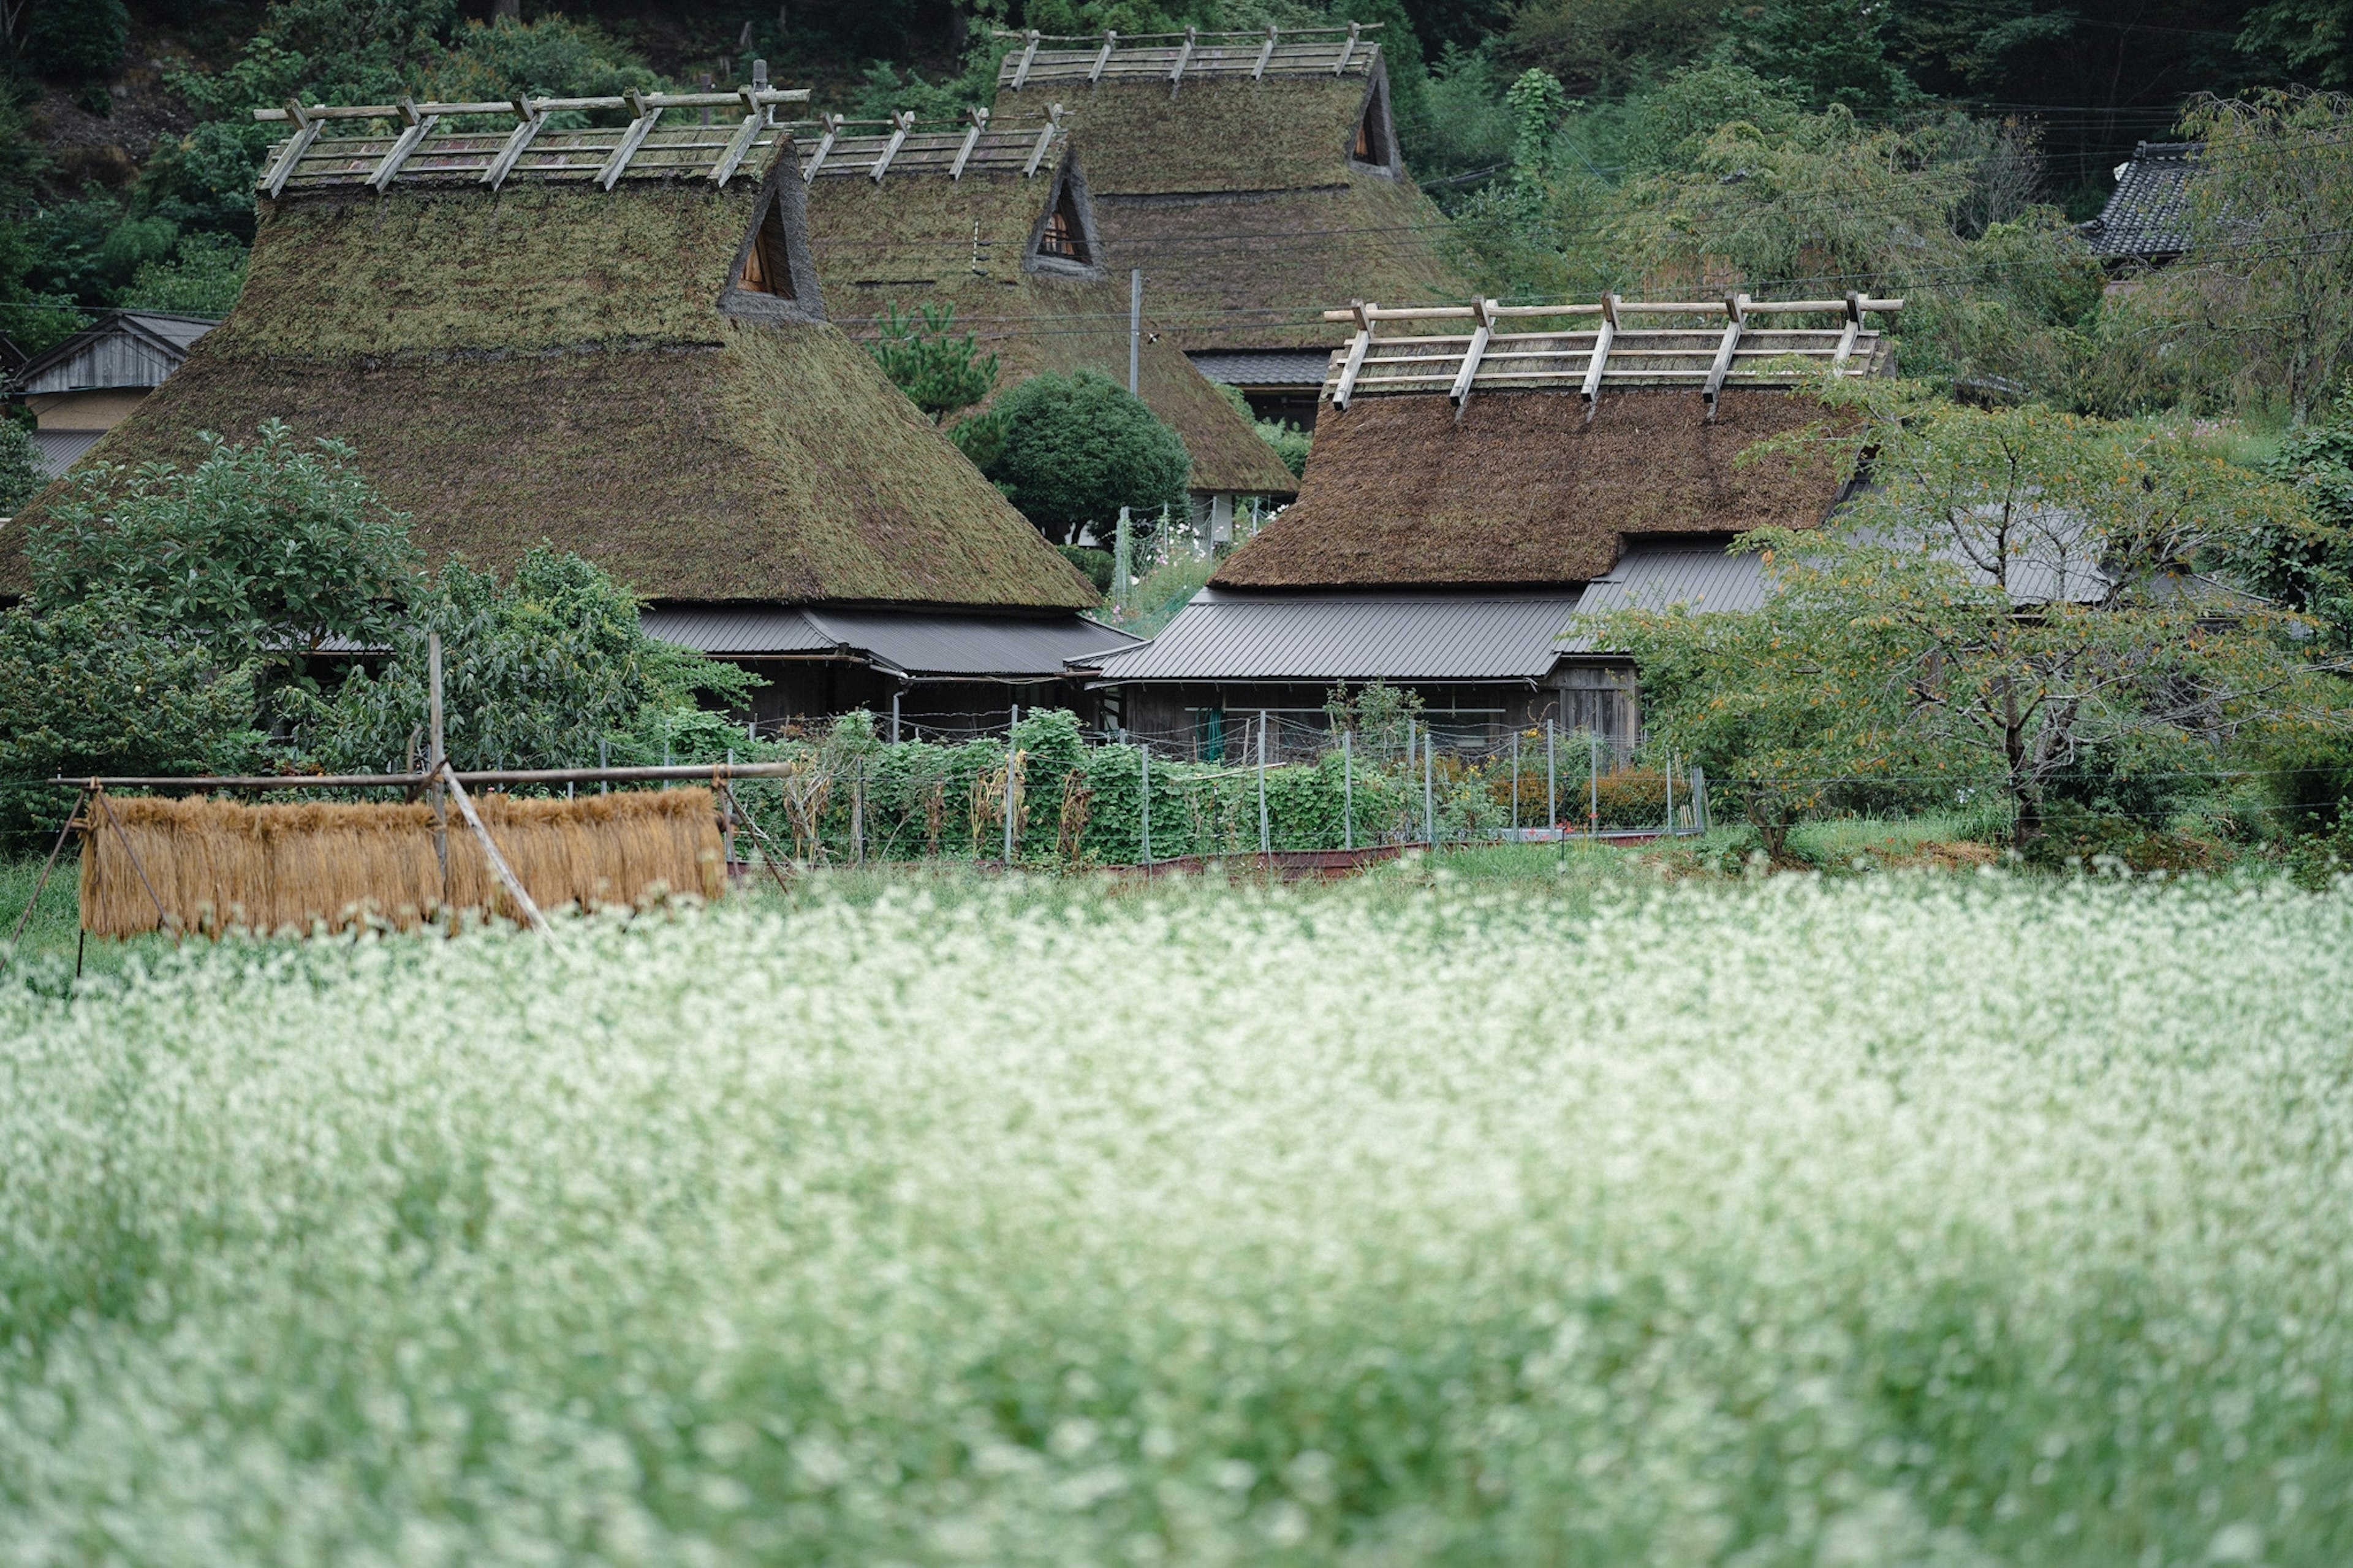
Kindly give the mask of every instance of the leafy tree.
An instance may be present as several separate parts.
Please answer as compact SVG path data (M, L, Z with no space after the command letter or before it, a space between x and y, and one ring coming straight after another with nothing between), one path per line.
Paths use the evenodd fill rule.
M1289 421L1258 418L1243 394L1230 384L1215 384L1220 395L1238 415L1251 425L1258 436L1271 447L1295 478L1303 476L1312 442L1312 433Z
M2205 143L2192 190L2189 249L2179 261L2143 281L2122 305L2114 331L2124 362L2151 401L2173 397L2214 406L2230 398L2271 405L2300 422L2353 371L2353 249L2344 239L2353 228L2353 100L2333 94L2281 91L2243 101L2210 100L2194 108L2184 124Z
M2342 389L2327 415L2290 434L2264 469L2274 479L2293 486L2306 502L2304 513L2286 512L2253 533L2232 563L2253 587L2296 611L2316 616L2337 647L2353 648L2353 382Z
M543 546L529 552L507 582L454 558L415 594L407 614L385 630L389 656L380 671L355 670L330 698L299 693L288 700L305 757L330 771L401 769L419 754L428 703L427 638L438 630L443 642L446 741L451 762L462 769L594 765L607 742L619 761L660 761L665 730L696 712L698 692L738 705L760 681L741 669L652 638L641 629L637 598L585 559Z
M1922 100L1923 95L1888 58L1885 32L1889 8L1862 0L1766 0L1765 4L1735 12L1732 44L1736 58L1765 77L1793 83L1815 110L1837 105L1854 111L1878 113Z
M27 63L45 78L83 89L76 100L93 114L105 116L112 107L104 81L121 59L128 40L129 15L123 0L75 0L70 4L38 4L25 28L25 53Z
M2274 0L2248 14L2241 47L2254 55L2276 54L2321 89L2353 88L2353 0Z
M1181 437L1156 417L1146 405L1106 376L1090 370L1067 375L1043 374L1018 384L1001 398L995 411L1004 421L1003 446L987 472L1047 538L1068 544L1089 523L1106 528L1124 505L1140 516L1155 513L1165 505L1183 513L1191 463Z
M34 437L16 420L0 420L0 517L7 517L47 486L49 478Z
M210 648L174 639L143 622L135 606L118 600L90 602L40 612L23 605L0 615L0 777L18 781L107 774L163 775L244 769L254 764L264 737L252 727L257 710L251 667L219 663ZM21 847L55 829L71 802L70 793L0 791L0 842Z
M26 543L32 572L31 603L45 611L93 601L120 605L141 623L208 649L222 668L254 662L289 677L332 637L378 645L396 621L417 564L404 515L387 508L356 467L352 447L326 439L305 450L282 423L271 421L246 446L206 435L206 456L195 468L89 466Z
M995 354L980 355L974 334L952 335L954 307L920 304L914 317L902 317L895 304L889 306L877 341L869 347L887 376L937 424L946 416L984 401L996 387L998 363Z
M1515 11L1506 37L1510 53L1577 84L1580 92L1617 93L1663 69L1686 64L1701 57L1720 30L1725 7L1716 0L1530 0Z
M1741 795L1774 852L1797 816L1860 789L1996 790L2015 808L2014 841L2023 847L2041 833L2046 802L2087 756L2212 752L2225 743L2336 729L2346 721L2344 690L2288 617L2218 597L2198 571L2223 562L2295 500L2259 476L2202 453L2178 436L2106 426L2036 408L1987 411L1936 403L1919 389L1848 385L1825 389L1847 417L1783 447L1816 443L1838 464L1871 447L1875 484L1821 531L1758 531L1739 547L1764 552L1778 591L1755 614L1706 614L1652 606L1597 618L1598 632L1635 657L1643 671L1648 728Z
M200 316L225 317L235 308L246 278L248 249L227 235L198 232L183 238L172 261L148 261L140 267L120 301L123 306Z

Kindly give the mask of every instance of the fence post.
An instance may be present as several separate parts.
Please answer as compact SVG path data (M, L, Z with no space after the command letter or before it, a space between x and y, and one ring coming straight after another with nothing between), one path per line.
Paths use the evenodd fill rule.
M446 917L451 902L451 886L447 837L447 796L441 781L446 756L445 746L442 652L438 630L429 630L427 646L429 752L428 766L434 780L430 792L434 821L434 842L441 881L441 905Z
M1546 722L1547 791L1546 826L1556 833L1560 825L1557 805L1557 783L1555 721L1548 716Z
M1343 741L1344 787L1344 848L1353 851L1353 768L1352 747L1353 731L1344 728L1342 731Z
M863 761L861 759L853 764L851 821L853 843L853 864L863 864L863 794L864 773Z
M1664 765L1666 816L1666 833L1671 838L1676 835L1676 828L1672 794L1674 759L1672 752L1668 751Z
M1423 737L1422 754L1424 777L1425 839L1427 845L1434 849L1435 843L1433 732L1426 730Z
M733 792L733 770L735 753L731 746L726 752L730 781L720 790L723 823L723 889L727 868L735 860L734 839L734 805Z
M1257 783L1261 861L1267 863L1271 853L1270 822L1266 791L1267 740L1268 716L1266 710L1260 710L1258 716Z
M1521 733L1516 728L1514 732L1512 755L1513 773L1511 807L1512 811L1511 825L1515 839L1520 827L1520 780L1521 760Z
M1599 731L1588 730L1589 748L1589 834L1598 840L1599 831L1599 814L1598 793L1599 744L1600 739Z
M1150 755L1148 743L1139 742L1138 745L1141 760L1141 847L1143 866L1148 870L1153 863L1149 839L1150 826L1149 810L1151 782L1150 777Z
M609 738L599 738L599 767L602 771L609 766ZM609 781L599 780L599 795L609 794Z
M901 691L894 689L892 695L890 738L892 744L900 743L902 738L901 730Z
M1694 763L1690 770L1689 782L1695 828L1701 834L1704 835L1712 829L1709 815L1705 776L1702 766Z
M1015 846L1015 752L1008 731L1003 795L1004 828L1004 866L1009 871L1014 860Z

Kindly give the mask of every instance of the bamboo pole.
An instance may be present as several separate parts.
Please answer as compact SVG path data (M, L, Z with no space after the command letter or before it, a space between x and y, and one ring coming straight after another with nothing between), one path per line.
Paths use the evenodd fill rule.
M434 844L441 882L441 905L446 910L451 903L451 888L447 839L447 805L439 776L448 769L445 743L442 654L438 631L428 631L428 715L429 741L427 772L432 781L428 794L434 819Z
M465 819L478 837L490 864L533 931L544 935L552 934L552 927L501 853L456 774L445 764L441 775Z

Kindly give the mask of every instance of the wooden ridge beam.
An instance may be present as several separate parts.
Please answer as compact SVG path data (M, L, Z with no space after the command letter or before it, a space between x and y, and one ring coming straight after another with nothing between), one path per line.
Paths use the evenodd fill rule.
M286 111L280 111L281 119L290 115L297 124L296 133L289 142L266 179L263 187L270 198L278 197L296 167L320 135L323 123L321 120L305 118L305 112L298 101L290 100Z
M1588 406L1588 416L1595 404L1605 375L1617 329L1618 297L1613 293L1605 294L1600 306L1603 320L1597 331L1581 387L1581 395Z
M914 121L913 111L904 111L896 122L895 128L879 154L870 172L870 176L876 184L881 184L892 160L904 142Z
M951 181L959 180L987 123L990 110L986 107L976 107L969 110L970 127L955 155L950 170Z
M726 107L740 102L748 89L760 107L808 101L811 90L770 88L694 93L654 93L563 99L548 98L415 103L406 105L421 116L516 114L520 118L540 117L559 110L591 110L632 108L631 98L639 96L648 107L663 109ZM404 118L403 104L341 106L290 104L282 108L255 109L252 116L259 122L343 121Z
M642 97L633 91L628 95L637 114L600 169L596 180L602 188L609 192L625 171L629 161L659 121L663 110L657 107L649 107Z
M1024 178L1035 176L1056 132L1060 128L1062 107L1059 102L1050 105L1047 113L1047 120L1023 169Z
M725 188L754 145L766 122L765 110L754 109L748 112L736 132L712 167L709 177L715 187Z
M1714 419L1725 378L1730 368L1740 340L1748 297L1744 291L1728 298L1723 307L1728 321L1703 388L1703 395L1708 410L1707 418Z
M513 106L520 118L519 122L499 153L485 169L479 182L497 190L544 125L544 116L532 114L527 100L519 98Z
M1181 80L1182 75L1194 49L1197 34L1195 28L1187 26L1169 75L1169 80L1173 89Z
M1031 66L1034 62L1042 37L1037 29L1031 29L1028 32L1026 44L1011 84L1012 89L1018 91L1025 84Z

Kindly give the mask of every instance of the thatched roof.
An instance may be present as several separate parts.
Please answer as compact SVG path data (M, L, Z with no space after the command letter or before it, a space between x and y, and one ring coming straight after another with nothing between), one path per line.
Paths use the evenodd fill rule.
M363 183L371 161L353 156L342 179L307 177L263 205L246 289L237 312L193 350L182 370L92 450L91 460L194 459L200 430L247 439L265 418L284 418L300 435L343 437L390 504L411 512L421 546L502 568L542 538L596 561L641 594L673 601L844 601L1050 609L1093 604L1094 591L888 382L868 354L827 321L802 228L803 193L786 134L752 124L744 132L765 164L721 184L702 146L635 165L607 191L586 157L520 167L496 190L477 172L406 169L383 195ZM0 591L22 586L22 555L13 548L0 565ZM774 292L745 286L746 268L776 278ZM37 525L53 489L18 521Z
M1054 77L1013 89L1009 63L996 101L1000 114L1060 101L1086 168L1104 236L1122 263L1145 269L1146 313L1155 327L1185 349L1285 348L1338 344L1346 333L1319 319L1324 306L1353 298L1386 302L1468 298L1473 289L1440 252L1447 220L1404 171L1390 122L1387 76L1377 51L1358 51L1347 68L1249 73L1250 51L1238 49L1223 69L1193 66L1179 82L1108 73L1096 84Z
M1103 241L1082 167L1059 132L1045 156L1031 161L1050 126L1035 120L906 134L880 180L872 174L885 136L837 134L807 187L811 252L833 317L854 336L871 337L889 310L911 317L921 304L953 307L957 326L999 359L999 392L1041 373L1094 369L1125 384L1129 353L1127 279ZM1297 482L1271 449L1171 342L1145 342L1139 356L1139 395L1184 437L1195 464L1190 486L1198 490L1290 496ZM1059 256L1046 240L1050 215L1060 213L1071 235ZM797 139L807 171L823 137L804 132Z
M1722 393L1712 422L1697 390L1630 391L1603 395L1588 423L1586 403L1575 393L1531 392L1473 397L1460 410L1442 394L1368 397L1321 414L1300 500L1233 555L1211 580L1229 588L1551 586L1586 582L1609 572L1628 534L1725 534L1767 525L1810 527L1826 516L1846 476L1780 457L1736 467L1735 458L1761 439L1823 418L1820 404L1786 393L1735 388Z

